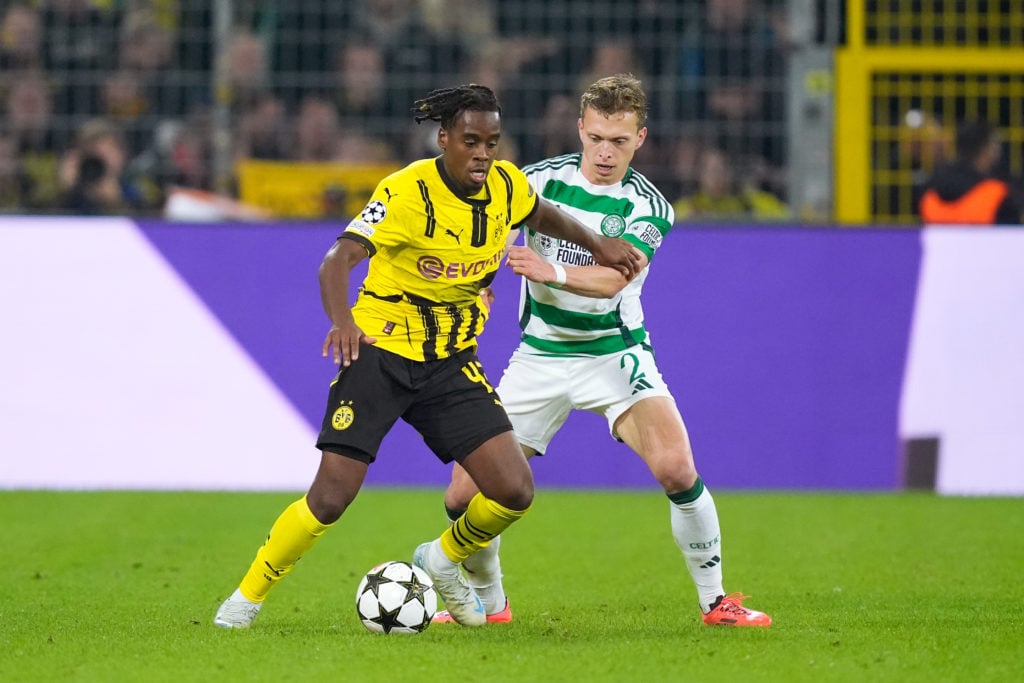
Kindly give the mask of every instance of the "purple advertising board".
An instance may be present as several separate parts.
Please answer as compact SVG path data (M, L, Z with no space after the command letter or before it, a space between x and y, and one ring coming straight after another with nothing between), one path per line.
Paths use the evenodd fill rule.
M659 364L687 423L700 473L715 488L760 489L895 489L899 484L898 407L920 259L919 231L908 229L847 229L774 226L678 227L670 234L656 256L644 292L644 305ZM327 323L318 298L317 265L343 226L330 224L232 225L173 224L153 221L139 224L145 235L312 426L319 426L334 366L320 354ZM542 459L534 460L535 476L540 486L590 488L655 486L646 466L623 445L611 439L602 417L574 413ZM385 442L367 480L373 485L435 485L447 483L448 474L411 429L401 423ZM509 270L495 278L495 311L481 339L480 356L493 384L497 382L518 339L518 281ZM258 440L258 429L245 437Z

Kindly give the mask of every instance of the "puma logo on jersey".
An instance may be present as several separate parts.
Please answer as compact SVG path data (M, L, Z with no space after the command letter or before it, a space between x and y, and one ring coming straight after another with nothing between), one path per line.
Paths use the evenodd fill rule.
M457 243L461 244L460 238L462 230L456 233L451 229L447 228L445 230L445 234L455 238Z
M393 194L392 193L388 187L384 187L384 191L387 197L387 201L390 202L391 199L398 196L398 194L397 193Z

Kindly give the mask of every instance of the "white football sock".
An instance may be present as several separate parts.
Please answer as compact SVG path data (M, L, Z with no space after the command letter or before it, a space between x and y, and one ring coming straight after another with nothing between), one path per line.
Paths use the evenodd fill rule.
M494 538L488 546L469 556L463 563L467 580L480 598L487 614L496 614L505 608L506 598L502 581L502 574L499 556L499 551L501 535Z
M697 498L687 503L670 503L670 518L673 535L684 557L688 569L696 587L701 608L706 613L718 597L724 595L721 549L720 526L714 501L709 491L705 488Z
M487 615L495 614L505 609L506 599L502 582L502 574L499 555L500 535L493 538L489 545L469 556L462 564L468 582L480 598ZM453 523L455 511L448 509L449 523Z

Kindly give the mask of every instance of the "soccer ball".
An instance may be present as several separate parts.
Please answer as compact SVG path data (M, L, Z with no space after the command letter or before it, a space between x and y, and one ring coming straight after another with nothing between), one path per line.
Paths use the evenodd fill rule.
M420 568L403 561L390 561L378 565L369 570L362 579L356 592L356 607L358 616L365 627L372 632L385 634L398 633L420 633L429 626L437 608L437 593L429 576Z

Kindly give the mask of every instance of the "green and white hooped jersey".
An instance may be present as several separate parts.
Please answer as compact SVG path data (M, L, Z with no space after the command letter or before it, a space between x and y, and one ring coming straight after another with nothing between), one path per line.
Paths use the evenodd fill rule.
M615 297L608 299L580 296L546 284L533 283L524 278L520 305L521 351L555 355L606 355L642 343L649 343L640 298L642 287L648 272L647 267ZM630 168L620 183L613 185L593 185L580 173L581 153L574 153L547 159L522 168L535 189L544 197L597 233L625 239L645 253L650 261L675 221L671 203L641 174ZM569 266L595 265L591 253L578 245L535 232L526 227L526 243L546 261Z

